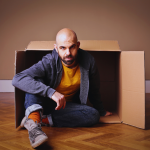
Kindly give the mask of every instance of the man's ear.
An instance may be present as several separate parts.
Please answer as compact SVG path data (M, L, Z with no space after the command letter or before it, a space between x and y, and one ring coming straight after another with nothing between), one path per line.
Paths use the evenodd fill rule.
M58 45L54 44L54 47L57 53L58 53L57 46Z

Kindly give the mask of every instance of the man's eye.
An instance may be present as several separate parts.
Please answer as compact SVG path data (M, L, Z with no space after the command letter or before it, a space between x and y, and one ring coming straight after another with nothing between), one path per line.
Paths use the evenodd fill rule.
M74 45L72 46L71 47L71 48L75 48L75 45Z
M61 47L62 50L66 48L62 47Z

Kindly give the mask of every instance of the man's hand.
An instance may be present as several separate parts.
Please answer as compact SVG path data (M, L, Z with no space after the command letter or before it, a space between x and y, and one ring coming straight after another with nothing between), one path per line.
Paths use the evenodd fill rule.
M58 110L62 108L63 106L63 110L64 109L66 105L66 101L64 95L63 95L60 93L56 91L55 92L52 96L51 98L57 103L57 105L55 109L56 110Z
M111 116L112 114L112 112L106 111L105 117L106 116Z

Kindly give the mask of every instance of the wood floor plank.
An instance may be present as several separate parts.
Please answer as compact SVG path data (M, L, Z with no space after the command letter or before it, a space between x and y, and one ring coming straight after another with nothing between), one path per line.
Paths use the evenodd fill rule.
M9 149L4 147L0 145L0 150L11 150Z
M64 145L69 145L67 146L71 147L83 150L83 149L87 150L87 149L91 150L89 149L94 150L92 149L97 150L101 150L99 149L103 150L107 149L106 148L102 146L97 146L99 145L95 146L93 143L93 145L91 144L79 142L75 141L77 142L71 141L67 141L65 142L61 142L63 146Z

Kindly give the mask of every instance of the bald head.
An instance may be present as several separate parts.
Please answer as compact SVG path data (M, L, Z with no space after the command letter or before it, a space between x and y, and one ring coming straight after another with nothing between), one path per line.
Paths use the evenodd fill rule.
M72 30L67 28L65 28L61 30L57 33L56 38L56 44L54 44L54 47L62 61L66 66L71 68L72 66L73 68L75 64L76 66L77 60L77 54L80 44L80 43L77 39L76 33Z
M73 42L77 43L78 40L77 37L76 33L72 30L68 28L63 28L65 29L62 29L57 33L56 38L56 44L59 45L59 43L72 41Z

